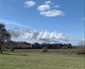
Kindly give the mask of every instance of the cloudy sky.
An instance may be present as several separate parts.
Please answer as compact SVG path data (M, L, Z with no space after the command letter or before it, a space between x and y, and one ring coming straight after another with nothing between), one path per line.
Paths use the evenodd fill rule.
M70 42L75 45L78 44L78 41L83 40L85 40L83 36L84 32L84 26L83 24L85 19L84 16L84 0L0 0L0 22L6 24L6 29L8 29L8 30L12 35L12 40L23 41L31 42L40 41L38 40L43 41L57 41L55 42L59 41L64 42L62 41Z

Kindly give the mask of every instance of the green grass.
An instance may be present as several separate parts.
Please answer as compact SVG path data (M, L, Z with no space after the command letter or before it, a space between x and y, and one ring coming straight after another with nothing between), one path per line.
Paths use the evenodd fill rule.
M40 53L36 53L30 52L32 53L27 52L25 53L21 52L20 54L20 52L16 53L18 52L11 53L13 52L9 52L1 55L0 53L0 69L84 69L84 67L85 61L84 56L72 55L62 55L64 54L60 55L58 54L54 54Z

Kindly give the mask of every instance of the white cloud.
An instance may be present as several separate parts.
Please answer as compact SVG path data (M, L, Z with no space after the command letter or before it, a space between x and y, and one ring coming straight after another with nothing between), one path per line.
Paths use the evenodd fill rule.
M55 6L52 7L54 8L59 8L60 6L59 5L55 5Z
M46 3L44 4L49 4L53 3L49 0L44 2Z
M24 1L25 7L31 7L37 4L33 1L26 1L25 3Z
M37 9L37 10L42 11L50 10L51 6L50 8L50 5L40 5Z
M64 14L62 11L58 10L50 10L48 11L44 11L40 12L40 14L45 16L48 17L52 17L59 16L63 16Z
M58 5L53 4L51 0L47 0L46 2L45 0L45 3L39 6L38 6L37 10L41 13L39 14L47 17L51 17L62 16L64 15L64 12L60 10L57 10L57 8L61 7Z

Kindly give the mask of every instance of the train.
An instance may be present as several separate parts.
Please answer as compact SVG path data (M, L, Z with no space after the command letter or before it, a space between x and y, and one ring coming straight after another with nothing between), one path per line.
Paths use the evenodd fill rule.
M46 47L48 49L69 49L70 48L71 50L72 46L70 43L65 44L67 43L57 43L51 44L41 43L43 44L35 43L33 44L25 42L8 42L10 43L6 43L5 42L4 47L8 49L12 48L17 49L43 49L41 48Z

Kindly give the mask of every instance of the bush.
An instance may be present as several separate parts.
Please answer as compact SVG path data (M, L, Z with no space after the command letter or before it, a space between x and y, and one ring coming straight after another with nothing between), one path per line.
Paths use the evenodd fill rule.
M85 55L85 50L82 50L77 53L79 55Z
M42 50L42 52L48 52L47 47L43 47Z

